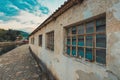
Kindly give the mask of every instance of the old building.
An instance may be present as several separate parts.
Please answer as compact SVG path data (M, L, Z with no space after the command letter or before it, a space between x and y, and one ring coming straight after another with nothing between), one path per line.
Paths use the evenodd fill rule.
M120 80L120 0L69 0L66 2L57 10L37 28L32 32L29 38L30 46L32 50L39 58L41 60L45 63L47 67L53 74L55 76L60 80Z

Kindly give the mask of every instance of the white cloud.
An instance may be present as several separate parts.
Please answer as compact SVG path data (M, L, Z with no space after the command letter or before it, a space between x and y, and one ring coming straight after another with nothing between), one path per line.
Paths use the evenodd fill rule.
M37 16L31 13L25 11L21 11L19 16L14 17L15 19L16 20L11 20L8 22L2 23L4 22L0 21L0 28L9 29L14 29L26 31L30 33L31 32L43 22L49 15Z
M3 16L4 16L4 13L2 12L0 12L0 15Z
M5 18L11 19L9 20L4 19L6 20L4 21L5 20L0 20L0 28L9 29L15 29L25 31L30 33L31 32L36 28L47 18L49 18L47 17L51 15L50 14L54 12L58 7L61 7L59 6L65 2L63 1L67 1L65 0L38 0L39 2L39 4L46 5L44 6L50 9L50 12L47 14L42 14L42 12L41 12L42 10L39 10L40 6L41 5L38 5L34 6L33 12L30 13L30 11L26 9L27 10L21 10L17 7L19 6L11 5L10 3L9 7L11 7L15 8L15 9L20 11L19 15L15 16L17 15L11 17L7 16L4 17L4 14L5 13L0 12L0 15L3 15L2 19L3 18L7 17ZM33 7L27 3L24 4L29 5L30 9L31 8Z

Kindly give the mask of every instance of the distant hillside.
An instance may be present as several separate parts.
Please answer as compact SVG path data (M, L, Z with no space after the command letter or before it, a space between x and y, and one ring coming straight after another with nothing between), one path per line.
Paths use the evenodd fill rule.
M26 32L15 30L10 29L8 30L0 29L0 42L9 41L14 41L18 38L16 37L22 37L19 39L27 39L29 34Z
M27 39L29 35L29 33L21 31L20 30L20 35Z

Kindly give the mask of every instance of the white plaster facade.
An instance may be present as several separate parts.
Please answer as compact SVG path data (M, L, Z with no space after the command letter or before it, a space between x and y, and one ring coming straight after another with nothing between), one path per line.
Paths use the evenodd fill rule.
M29 39L30 41L33 36L35 39L35 43L34 45L30 43L30 46L32 50L47 66L47 67L53 74L55 76L59 79L57 80L120 80L120 0L84 0L82 4L79 4L75 5L56 18L56 20L54 20L49 23L38 31L30 36ZM102 66L98 65L98 64L80 60L80 59L75 58L64 55L64 38L65 32L64 27L71 24L90 18L98 15L103 13L106 13L106 27L107 41L107 45L106 62L107 62L106 66ZM51 50L46 49L46 33L52 31L54 30L54 51L49 51ZM42 35L42 47L38 46L38 37L41 33Z

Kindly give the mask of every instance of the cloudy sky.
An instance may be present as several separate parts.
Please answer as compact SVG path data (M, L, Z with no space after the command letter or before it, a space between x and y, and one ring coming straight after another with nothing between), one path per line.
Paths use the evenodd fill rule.
M67 0L0 0L0 28L9 29L13 29L25 31L30 33L31 32L37 27L48 17L59 7L61 6L59 5L61 5Z

